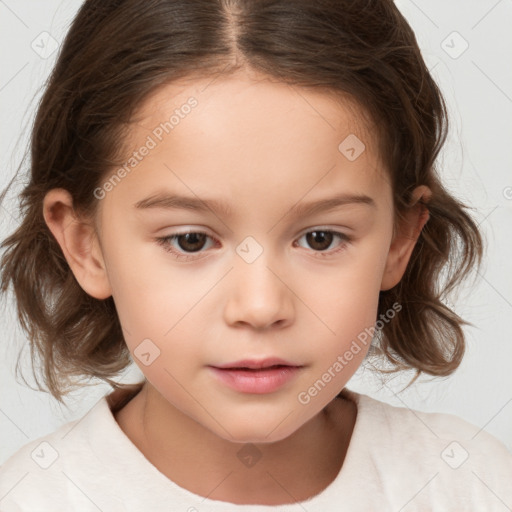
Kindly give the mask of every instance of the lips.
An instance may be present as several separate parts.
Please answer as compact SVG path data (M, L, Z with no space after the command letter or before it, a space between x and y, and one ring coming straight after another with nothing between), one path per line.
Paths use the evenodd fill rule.
M274 370L282 368L289 368L292 366L286 365L275 365L266 367L259 368L237 367L224 368L222 369L234 370L252 372L256 372L260 373L265 371Z
M240 361L228 364L221 367L210 366L209 370L214 378L224 386L227 386L236 391L241 393L256 394L269 394L277 391L290 385L293 381L304 369L300 366L294 366L287 364L270 364L275 363L275 359L269 362L269 360L259 361ZM248 368L247 366L259 366L259 368Z
M277 369L281 367L297 367L302 366L291 362L286 361L282 359L273 357L268 357L268 358L257 360L241 360L225 364L220 365L216 365L213 367L220 369L243 370L252 370L273 369Z

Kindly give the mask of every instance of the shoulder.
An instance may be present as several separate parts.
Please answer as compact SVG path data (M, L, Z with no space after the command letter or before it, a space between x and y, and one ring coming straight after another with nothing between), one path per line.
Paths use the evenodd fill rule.
M77 486L73 484L74 476L82 464L86 464L93 455L88 442L89 432L96 421L100 424L108 406L104 397L81 418L65 424L55 431L31 441L24 445L0 466L0 510L4 512L31 511L38 512L54 510L90 510L91 503L87 503Z
M394 406L361 394L350 392L357 403L360 419L361 439L366 439L371 451L368 456L388 488L394 487L396 492L407 487L407 482L411 483L409 491L423 489L416 501L426 500L425 504L449 502L464 495L460 510L474 510L471 505L480 504L487 510L497 510L505 504L512 506L512 454L502 442L481 428L457 416L450 414L418 411L407 406ZM464 508L464 499L470 508Z
M485 449L487 453L492 453L510 464L512 460L512 454L503 443L480 427L458 416L446 413L424 412L411 408L404 401L403 406L395 406L355 392L350 392L356 399L358 410L362 412L367 419L378 421L379 429L385 428L387 438L386 442L404 444L409 440L417 442L421 441L427 443L433 442L438 443L457 441L476 450Z
M6 512L22 510L47 510L46 506L50 506L50 501L46 499L52 494L57 497L62 486L62 473L57 472L55 467L60 466L58 459L66 456L65 449L65 443L60 442L62 436L78 422L67 423L54 432L40 437L25 444L0 466L0 509Z
M457 452L457 444L462 449L470 450L475 457L483 454L487 457L491 455L502 461L507 468L512 469L512 454L503 443L483 429L460 417L452 414L432 412L422 412L405 406L394 406L380 402L381 414L389 423L396 435L401 437L403 442L408 439L443 446L447 443L454 443L454 446L446 445L447 451L440 454L448 460L452 452Z

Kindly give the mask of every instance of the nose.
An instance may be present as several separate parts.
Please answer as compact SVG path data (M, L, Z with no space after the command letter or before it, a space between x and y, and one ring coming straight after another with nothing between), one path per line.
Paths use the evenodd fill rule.
M230 281L227 300L224 311L225 321L232 326L239 326L248 325L260 331L272 327L282 328L289 325L293 322L295 313L293 299L294 295L287 282L287 277L274 268L265 252L256 261L249 263L242 260L238 261L230 275Z

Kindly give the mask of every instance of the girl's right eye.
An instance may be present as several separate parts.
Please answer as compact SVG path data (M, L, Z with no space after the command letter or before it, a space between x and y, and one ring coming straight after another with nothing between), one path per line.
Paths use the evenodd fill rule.
M163 246L164 250L172 254L179 260L188 260L195 257L187 254L184 254L176 250L171 244L176 240L182 239L185 241L177 244L180 246L184 245L184 250L187 246L192 252L196 252L204 247L204 242L205 238L210 238L207 233L200 231L187 231L189 232L175 234L165 237L157 238L157 243Z

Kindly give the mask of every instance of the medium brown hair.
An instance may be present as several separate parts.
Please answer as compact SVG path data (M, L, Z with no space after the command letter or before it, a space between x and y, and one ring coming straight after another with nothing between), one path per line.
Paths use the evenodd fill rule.
M79 286L58 244L44 221L42 204L46 193L53 188L66 188L71 194L77 214L95 215L98 200L93 193L113 168L123 163L124 144L136 109L159 87L181 78L228 75L245 66L292 85L319 88L353 100L372 122L380 154L393 189L396 220L410 208L410 193L417 185L427 185L433 193L427 205L430 217L418 240L402 280L392 289L380 292L378 315L400 304L403 310L380 331L378 349L382 359L393 364L393 371L409 369L436 376L447 376L459 366L466 346L462 326L467 323L445 304L447 295L481 262L483 242L478 229L463 205L442 186L434 162L447 136L448 120L443 96L424 63L413 31L391 0L86 0L78 12L68 32L40 102L31 134L29 182L20 194L21 225L2 243L1 290L5 293L12 283L20 322L30 341L32 365L39 389L43 389L34 370L38 357L47 388L58 401L84 377L95 377L122 388L112 379L131 363L112 297L101 301L90 296Z

